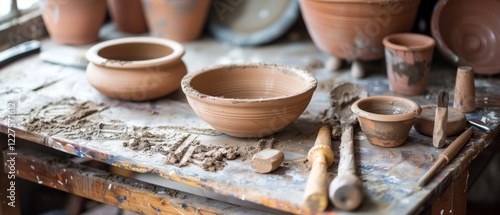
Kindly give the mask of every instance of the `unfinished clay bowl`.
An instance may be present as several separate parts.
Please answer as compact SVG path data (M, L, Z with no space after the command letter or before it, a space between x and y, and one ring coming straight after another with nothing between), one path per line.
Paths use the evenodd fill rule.
M109 97L126 100L140 101L158 98L167 95L180 87L180 82L182 78L187 72L186 67L181 58L185 51L184 47L177 42L168 39L145 37L131 37L111 40L100 43L93 46L88 50L86 56L89 62L87 69L87 78L90 84L101 93Z
M437 41L438 48L443 55L447 59L456 66L471 66L477 74L487 75L500 73L500 43L498 42L500 38L500 29L499 25L500 15L500 2L496 0L439 0L434 9L431 22L431 31L433 36Z
M305 21L307 29L311 36L313 41L320 50L338 58L350 60L356 59L361 60L370 60L381 59L384 55L384 48L382 44L382 39L387 35L400 32L407 32L411 30L417 13L420 0L300 0L301 11Z
M249 63L245 64L218 65L206 68L199 72L186 75L182 81L182 88L190 105L198 116L219 131L235 137L261 137L277 132L297 119L307 107L316 88L317 82L313 74L303 69L274 64Z
M408 99L394 96L374 96L358 100L351 107L352 111L356 114L361 128L371 144L383 147L394 147L402 145L405 141L416 117L421 113L421 107L416 103Z
M426 90L428 79L430 72L435 44L435 40L431 37L422 34L408 33L390 34L383 39L383 43L385 47L385 52L387 72L391 91L404 95L416 95L423 94Z

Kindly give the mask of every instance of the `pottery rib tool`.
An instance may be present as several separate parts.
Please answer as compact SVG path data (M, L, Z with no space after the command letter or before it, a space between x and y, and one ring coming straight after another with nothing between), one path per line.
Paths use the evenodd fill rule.
M425 186L427 183L433 176L437 171L438 169L444 165L449 163L450 160L454 158L454 157L463 146L470 138L472 134L473 128L474 127L470 127L457 138L445 149L443 153L440 154L437 160L429 170L422 176L418 182L418 185L421 187Z
M446 135L447 128L448 110L448 103L449 97L447 92L443 90L440 90L439 92L437 105L434 124L433 135L433 146L437 148L441 148L444 146Z
M354 126L357 122L357 118L352 112L350 106L359 99L367 97L367 92L357 85L350 83L345 83L334 88L331 93L331 99L335 105L335 113L341 122L342 128L340 151L340 158L338 170L338 174L331 183L329 189L329 197L334 206L343 210L352 210L358 207L361 203L363 199L363 189L361 180L356 175L356 168L354 156L354 134L353 130Z
M327 168L334 162L334 154L331 147L331 129L329 124L324 124L320 127L314 146L308 151L308 161L313 164L307 180L304 196L305 204L309 209L316 211L322 211L328 206L327 185L328 187Z

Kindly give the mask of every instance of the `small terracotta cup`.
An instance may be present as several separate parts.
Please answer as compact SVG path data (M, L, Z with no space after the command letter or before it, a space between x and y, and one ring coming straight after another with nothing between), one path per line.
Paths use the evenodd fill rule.
M406 33L387 35L383 40L383 43L385 47L385 52L388 80L389 78L390 89L395 93L405 95L417 95L425 93L432 62L433 53L435 45L435 40L431 37L422 34Z
M93 46L87 51L86 56L89 62L87 69L87 79L93 87L103 94L111 98L136 101L140 101L158 98L166 95L178 89L182 78L187 72L186 66L181 59L185 51L184 47L180 43L167 39L147 37L130 37L106 41Z
M405 141L416 117L421 113L422 109L417 103L405 98L393 96L374 96L358 100L351 106L351 110L356 114L361 128L371 144L383 147L394 147L402 145Z

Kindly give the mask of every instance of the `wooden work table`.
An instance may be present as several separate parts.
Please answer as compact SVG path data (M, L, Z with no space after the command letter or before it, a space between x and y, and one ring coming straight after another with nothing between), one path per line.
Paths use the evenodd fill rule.
M366 88L370 95L390 94L383 61L364 63L369 75L361 80L351 80L348 68L338 72L326 71L322 65L328 57L318 50L311 41L281 42L257 48L232 47L207 38L185 44L186 54L183 59L191 73L209 65L236 62L268 62L308 68L316 75L319 85L309 106L302 116L284 130L268 137L244 139L230 137L215 130L196 116L187 103L181 90L157 100L144 102L129 102L106 98L88 84L84 70L42 62L36 53L0 69L0 133L15 134L15 138L29 141L73 155L98 161L137 172L149 172L198 190L199 194L246 206L239 206L188 194L169 193L176 188L164 188L89 168L80 167L76 164L46 155L39 155L18 144L9 150L7 142L2 141L5 173L0 176L3 182L8 181L9 166L4 162L16 152L16 176L44 185L133 211L146 214L163 213L205 213L253 214L262 213L249 208L256 206L262 206L286 212L304 214L314 213L303 206L302 197L310 167L305 157L313 144L319 125L317 119L329 106L328 93L336 83L350 80ZM444 149L433 148L431 137L423 136L412 129L404 145L396 148L382 148L369 144L359 126L355 132L357 170L362 180L366 196L361 207L353 213L410 214L428 211L439 213L443 211L457 211L464 214L469 166L493 141L500 131L500 78L488 76L476 76L477 110L467 115L467 119L480 121L492 130L488 132L474 128L473 137L451 162L447 165L423 188L417 187L417 182ZM422 105L434 104L439 90L446 89L452 99L456 69L438 58L433 66L426 94L409 98ZM285 161L276 171L269 174L254 173L250 166L251 155L261 149L270 147L280 149L285 153ZM224 159L214 172L203 168L192 160L213 149L234 150L239 156L233 160ZM337 173L339 140L332 142L336 157L335 162L328 170L329 180L333 179ZM180 154L179 161L171 165L165 160L169 151ZM327 211L341 214L351 214L328 207ZM44 41L44 48L53 47L49 41ZM456 136L447 138L446 144L450 143ZM13 209L3 205L3 210Z

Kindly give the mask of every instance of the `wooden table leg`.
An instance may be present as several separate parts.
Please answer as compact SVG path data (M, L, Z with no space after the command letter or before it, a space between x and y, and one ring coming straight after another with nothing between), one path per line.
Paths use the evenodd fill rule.
M466 169L459 178L455 181L433 202L431 211L433 215L453 214L456 215L466 214L467 192L467 182L469 175L468 169Z

